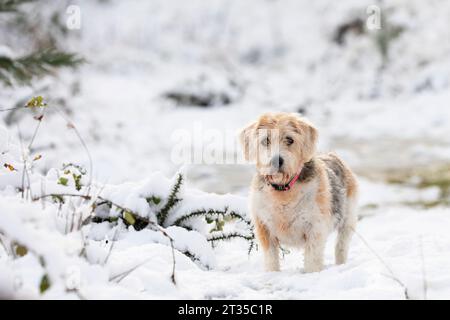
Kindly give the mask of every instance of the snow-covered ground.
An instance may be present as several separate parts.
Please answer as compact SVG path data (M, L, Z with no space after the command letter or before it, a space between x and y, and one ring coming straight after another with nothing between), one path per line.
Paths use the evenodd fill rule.
M261 251L253 250L248 254L248 241L236 239L218 243L213 250L208 242L208 228L196 226L197 232L174 226L167 227L166 232L174 239L175 253L175 284L171 281L173 260L168 240L157 231L146 229L137 231L120 223L116 226L106 222L84 226L80 231L70 231L66 224L90 215L90 204L73 201L58 208L57 204L47 203L44 210L40 201L31 202L23 200L9 188L2 192L0 224L2 233L26 247L29 253L13 260L5 251L8 245L0 249L1 280L3 297L37 298L43 275L50 275L51 286L42 297L47 299L62 298L105 299L312 299L447 299L450 293L449 276L446 271L450 266L448 227L450 223L449 208L439 207L426 210L419 210L399 204L394 201L420 200L429 201L437 198L438 192L433 188L420 191L377 184L362 180L362 193L360 219L352 244L348 263L339 267L333 264L334 234L330 238L326 250L326 269L319 273L307 274L302 271L303 255L297 250L288 248L283 254L281 272L270 273L264 272ZM101 195L143 215L147 213L142 196L161 189L168 190L172 182L154 174L148 182L101 187ZM180 205L171 221L184 211L191 212L193 208L229 205L236 210L246 211L245 197L213 195L192 190L182 195L187 204ZM45 182L47 192L70 192L70 186L59 186L51 183L52 177L47 175ZM186 249L198 256L194 261L182 254ZM40 256L45 260L44 266L40 262ZM74 204L79 208L72 212Z
M50 105L34 142L31 157L39 154L43 157L33 163L35 194L42 192L42 176L53 185L63 163L77 163L89 169L89 157L73 129L67 127L67 119L73 122L88 147L93 166L93 178L99 192L146 215L146 206L136 199L149 180L151 190L162 189L161 196L167 195L170 183L155 175L156 170L171 178L180 168L186 173L191 209L200 204L237 206L244 211L252 167L245 165L183 165L173 162L172 153L178 132L193 133L200 126L202 139L213 130L221 131L226 151L233 154L240 152L233 143L237 131L264 111L301 111L320 129L319 150L337 152L359 173L361 185L358 232L367 243L355 235L351 248L349 264L337 267L333 265L333 241L331 237L326 252L327 269L317 274L302 274L302 254L294 250L285 254L280 273L263 273L261 252L255 249L248 255L248 243L243 240L231 240L212 249L206 241L209 232L201 228L190 235L171 226L168 231L179 245L176 255L176 286L170 280L172 257L166 238L151 230L129 231L121 229L118 235L109 229L87 230L92 245L85 260L76 255L81 245L80 231L67 233L57 205L26 201L13 188L21 186L20 175L21 165L18 130L26 143L32 138L36 122L29 111L14 115L19 119L1 130L0 208L0 233L7 227L24 238L16 239L36 246L55 261L53 275L81 276L79 293L66 292L67 277L44 293L44 298L204 298L241 298L298 299L309 298L404 299L406 294L372 250L376 252L407 288L410 298L450 298L450 249L448 193L441 194L440 183L419 189L422 172L433 172L448 164L450 155L450 28L448 18L450 5L437 1L391 1L380 8L385 21L380 31L367 31L361 35L350 32L341 46L332 41L337 28L355 17L367 18L366 9L373 1L241 1L237 0L189 1L126 1L69 1L80 6L82 17L80 30L71 30L61 41L66 48L81 53L89 62L77 71L61 71L56 78L44 78L29 88L0 90L0 107L10 106L19 100L42 93ZM0 296L29 297L39 297L39 284L45 269L31 253L12 261L0 244ZM210 107L179 106L163 96L171 91L224 92L232 98L232 103ZM388 60L384 63L377 38L381 32L398 27L403 31L390 42ZM0 32L1 43L11 52L24 50L30 38ZM56 10L64 18L68 1L36 8L24 6L38 15L45 16ZM184 242L191 243L210 267L195 263L179 252ZM117 237L107 263L103 262L111 244L104 241ZM119 281L110 279L132 268L132 272ZM12 173L3 163L12 163L18 171ZM392 185L387 182L398 178L404 184ZM70 112L51 112L56 107ZM5 124L9 115L2 113ZM213 192L233 195L216 196ZM79 212L90 212L83 206Z

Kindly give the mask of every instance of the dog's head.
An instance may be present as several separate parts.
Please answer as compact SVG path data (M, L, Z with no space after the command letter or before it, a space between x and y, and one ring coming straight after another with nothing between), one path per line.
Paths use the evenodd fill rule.
M299 173L305 163L311 160L315 152L318 135L316 128L305 119L296 114L279 112L281 113L267 113L262 115L256 122L252 123L242 130L240 134L240 139L244 153L244 158L248 161L256 162L256 166L259 174L263 176L268 182L276 184L287 184L292 177Z

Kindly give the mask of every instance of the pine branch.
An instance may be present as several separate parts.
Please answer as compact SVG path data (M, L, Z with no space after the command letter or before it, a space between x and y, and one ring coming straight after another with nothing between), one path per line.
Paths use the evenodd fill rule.
M207 236L207 241L212 243L213 247L216 241L224 241L231 240L236 238L240 238L245 240L249 242L248 255L250 255L250 254L253 249L255 245L255 238L253 232L249 235L245 235L237 232L227 233L223 233L219 235L215 235L208 237Z
M245 217L238 213L234 211L232 211L228 212L228 207L225 207L224 210L208 209L200 209L184 215L177 219L173 224L173 225L183 227L185 227L184 223L189 220L196 217L204 216L206 217L215 215L219 215L223 217L229 217L242 221L248 225L251 229L251 222L246 219L245 218Z
M233 232L227 234L223 233L219 235L214 235L207 238L207 241L212 242L228 240L235 238L241 238L251 242L253 242L254 238L252 235L247 236L243 234L241 234L237 232Z
M86 61L73 53L64 52L53 49L50 49L39 52L35 52L21 58L15 59L4 56L0 56L0 79L5 85L10 86L15 82L19 84L29 84L32 79L36 77L40 77L49 74L62 67L68 67L75 68Z
M15 12L19 9L17 7L22 4L35 1L36 0L0 0L0 13L5 12Z
M217 241L221 241L228 240L235 238L242 238L250 242L248 253L249 255L253 249L255 245L254 240L255 238L252 225L250 221L240 214L234 211L228 212L229 207L225 207L224 210L208 209L210 210L203 209L197 210L183 216L177 219L172 225L173 225L185 228L191 228L184 223L191 219L198 217L203 217L207 218L211 216L217 215L224 218L229 217L244 222L248 227L251 234L247 236L237 232L226 234L223 233L219 235L216 234L207 238L207 240L213 244Z
M182 199L177 197L183 182L183 174L179 173L175 184L173 187L166 203L160 211L156 214L158 222L159 225L164 226L169 213L174 208L176 204L182 200Z

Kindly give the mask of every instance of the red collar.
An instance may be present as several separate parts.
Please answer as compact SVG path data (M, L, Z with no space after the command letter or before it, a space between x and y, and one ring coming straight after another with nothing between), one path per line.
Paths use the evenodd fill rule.
M290 190L295 183L298 179L300 177L301 171L295 175L287 184L283 185L274 184L270 183L268 184L270 185L277 191L286 191Z

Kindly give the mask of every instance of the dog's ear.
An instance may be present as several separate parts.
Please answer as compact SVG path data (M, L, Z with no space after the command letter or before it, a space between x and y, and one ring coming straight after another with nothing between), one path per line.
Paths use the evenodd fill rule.
M239 139L243 150L244 159L247 161L251 161L254 157L252 156L254 155L253 148L253 142L255 138L256 134L256 122L253 122L242 129L239 135Z
M304 118L300 116L296 115L295 120L290 123L294 128L294 129L302 138L300 145L302 156L305 161L309 161L314 155L316 151L316 147L318 138L318 130L309 121Z

